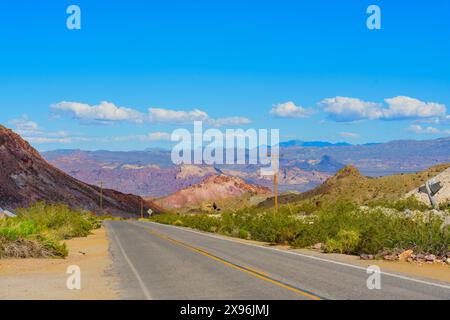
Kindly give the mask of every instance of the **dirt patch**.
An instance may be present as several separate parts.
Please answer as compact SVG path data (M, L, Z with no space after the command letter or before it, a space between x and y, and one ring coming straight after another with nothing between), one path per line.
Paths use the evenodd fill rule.
M64 300L114 299L118 299L117 279L112 270L112 263L109 253L109 245L105 228L94 230L92 235L84 238L77 238L65 241L70 252L66 259L0 259L0 299L59 299ZM66 282L69 275L65 273L70 265L79 265L81 272L81 290L69 290L66 286Z

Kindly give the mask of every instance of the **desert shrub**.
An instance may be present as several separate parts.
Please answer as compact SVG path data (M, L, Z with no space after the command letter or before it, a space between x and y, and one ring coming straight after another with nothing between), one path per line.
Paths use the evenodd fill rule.
M13 219L7 219L2 223L0 225L0 236L8 240L14 241L20 238L26 238L38 232L38 229L35 222L30 220L20 221L22 220L16 221Z
M83 237L89 235L91 230L100 227L100 221L93 215L84 211L75 211L65 205L47 205L41 202L39 202L26 209L22 209L18 210L19 220L33 221L38 227L42 231L50 233L56 238L61 240L65 239L69 239L73 237Z
M376 207L381 207L394 209L398 211L413 210L425 211L429 209L429 206L421 202L414 196L411 196L405 199L395 200L387 200L381 199L373 201L368 203L368 206L373 208Z
M359 206L349 201L342 200L334 202L322 202L320 206L315 206L315 210L309 213L305 212L304 207L314 208L313 204L309 203L303 207L297 206L282 206L278 212L271 209L247 208L235 211L223 212L220 217L212 217L204 214L196 215L157 215L153 217L152 221L189 227L211 232L272 243L289 244L296 247L308 247L320 242L325 244L326 251L359 254L363 253L376 254L385 250L412 249L416 252L440 254L444 254L449 250L450 240L450 227L441 230L442 218L433 216L429 219L417 219L399 214L395 215L386 214L382 208L373 207L369 210L360 211ZM412 208L416 205L414 201L406 199L392 205L398 210L405 208Z
M444 203L442 203L439 205L439 209L443 211L448 211L450 214L450 201Z
M250 238L249 237L249 233L246 229L242 228L239 231L239 238L246 239Z
M326 243L326 247L325 251L328 252L346 253L349 254L353 253L357 253L359 248L360 242L360 235L358 231L353 230L349 230L341 229L338 233L336 238L329 239Z
M101 223L94 215L86 212L73 210L65 205L47 205L43 203L36 203L28 208L18 210L18 216L14 218L8 218L0 221L0 257L63 257L67 256L68 252L66 245L60 241L74 237L81 237L89 235L92 230L100 227Z

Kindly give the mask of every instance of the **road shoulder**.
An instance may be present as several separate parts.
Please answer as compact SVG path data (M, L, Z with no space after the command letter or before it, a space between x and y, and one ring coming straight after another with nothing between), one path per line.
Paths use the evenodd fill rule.
M117 278L112 270L112 262L109 251L109 244L106 229L103 227L93 231L92 235L82 238L76 238L65 241L70 253L66 259L0 259L0 299L26 299L90 300L97 299L103 300L112 299L117 299L119 295L117 289ZM69 276L66 272L68 267L74 265L79 266L81 271L81 290L71 290L67 289L66 283Z

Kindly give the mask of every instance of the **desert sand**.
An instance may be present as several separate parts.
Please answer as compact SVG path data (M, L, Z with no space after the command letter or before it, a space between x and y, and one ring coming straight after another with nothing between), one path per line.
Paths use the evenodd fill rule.
M106 231L103 227L93 231L93 235L83 238L77 238L66 241L69 251L69 256L65 259L0 259L0 299L46 299L69 300L114 299L118 299L118 292L115 288L117 281L112 270L112 263L109 253L109 246ZM81 290L69 290L65 284L70 274L66 274L67 268L72 265L80 266L81 273Z

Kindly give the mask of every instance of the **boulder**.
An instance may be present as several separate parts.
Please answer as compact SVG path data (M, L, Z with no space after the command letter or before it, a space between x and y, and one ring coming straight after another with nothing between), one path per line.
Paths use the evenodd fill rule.
M396 255L386 255L382 258L385 258L383 259L389 261L393 261L397 260L398 256Z
M324 244L322 243L317 243L313 245L312 248L316 250L322 250L324 248Z
M412 256L413 252L413 250L407 250L400 253L398 257L400 261L406 261Z

